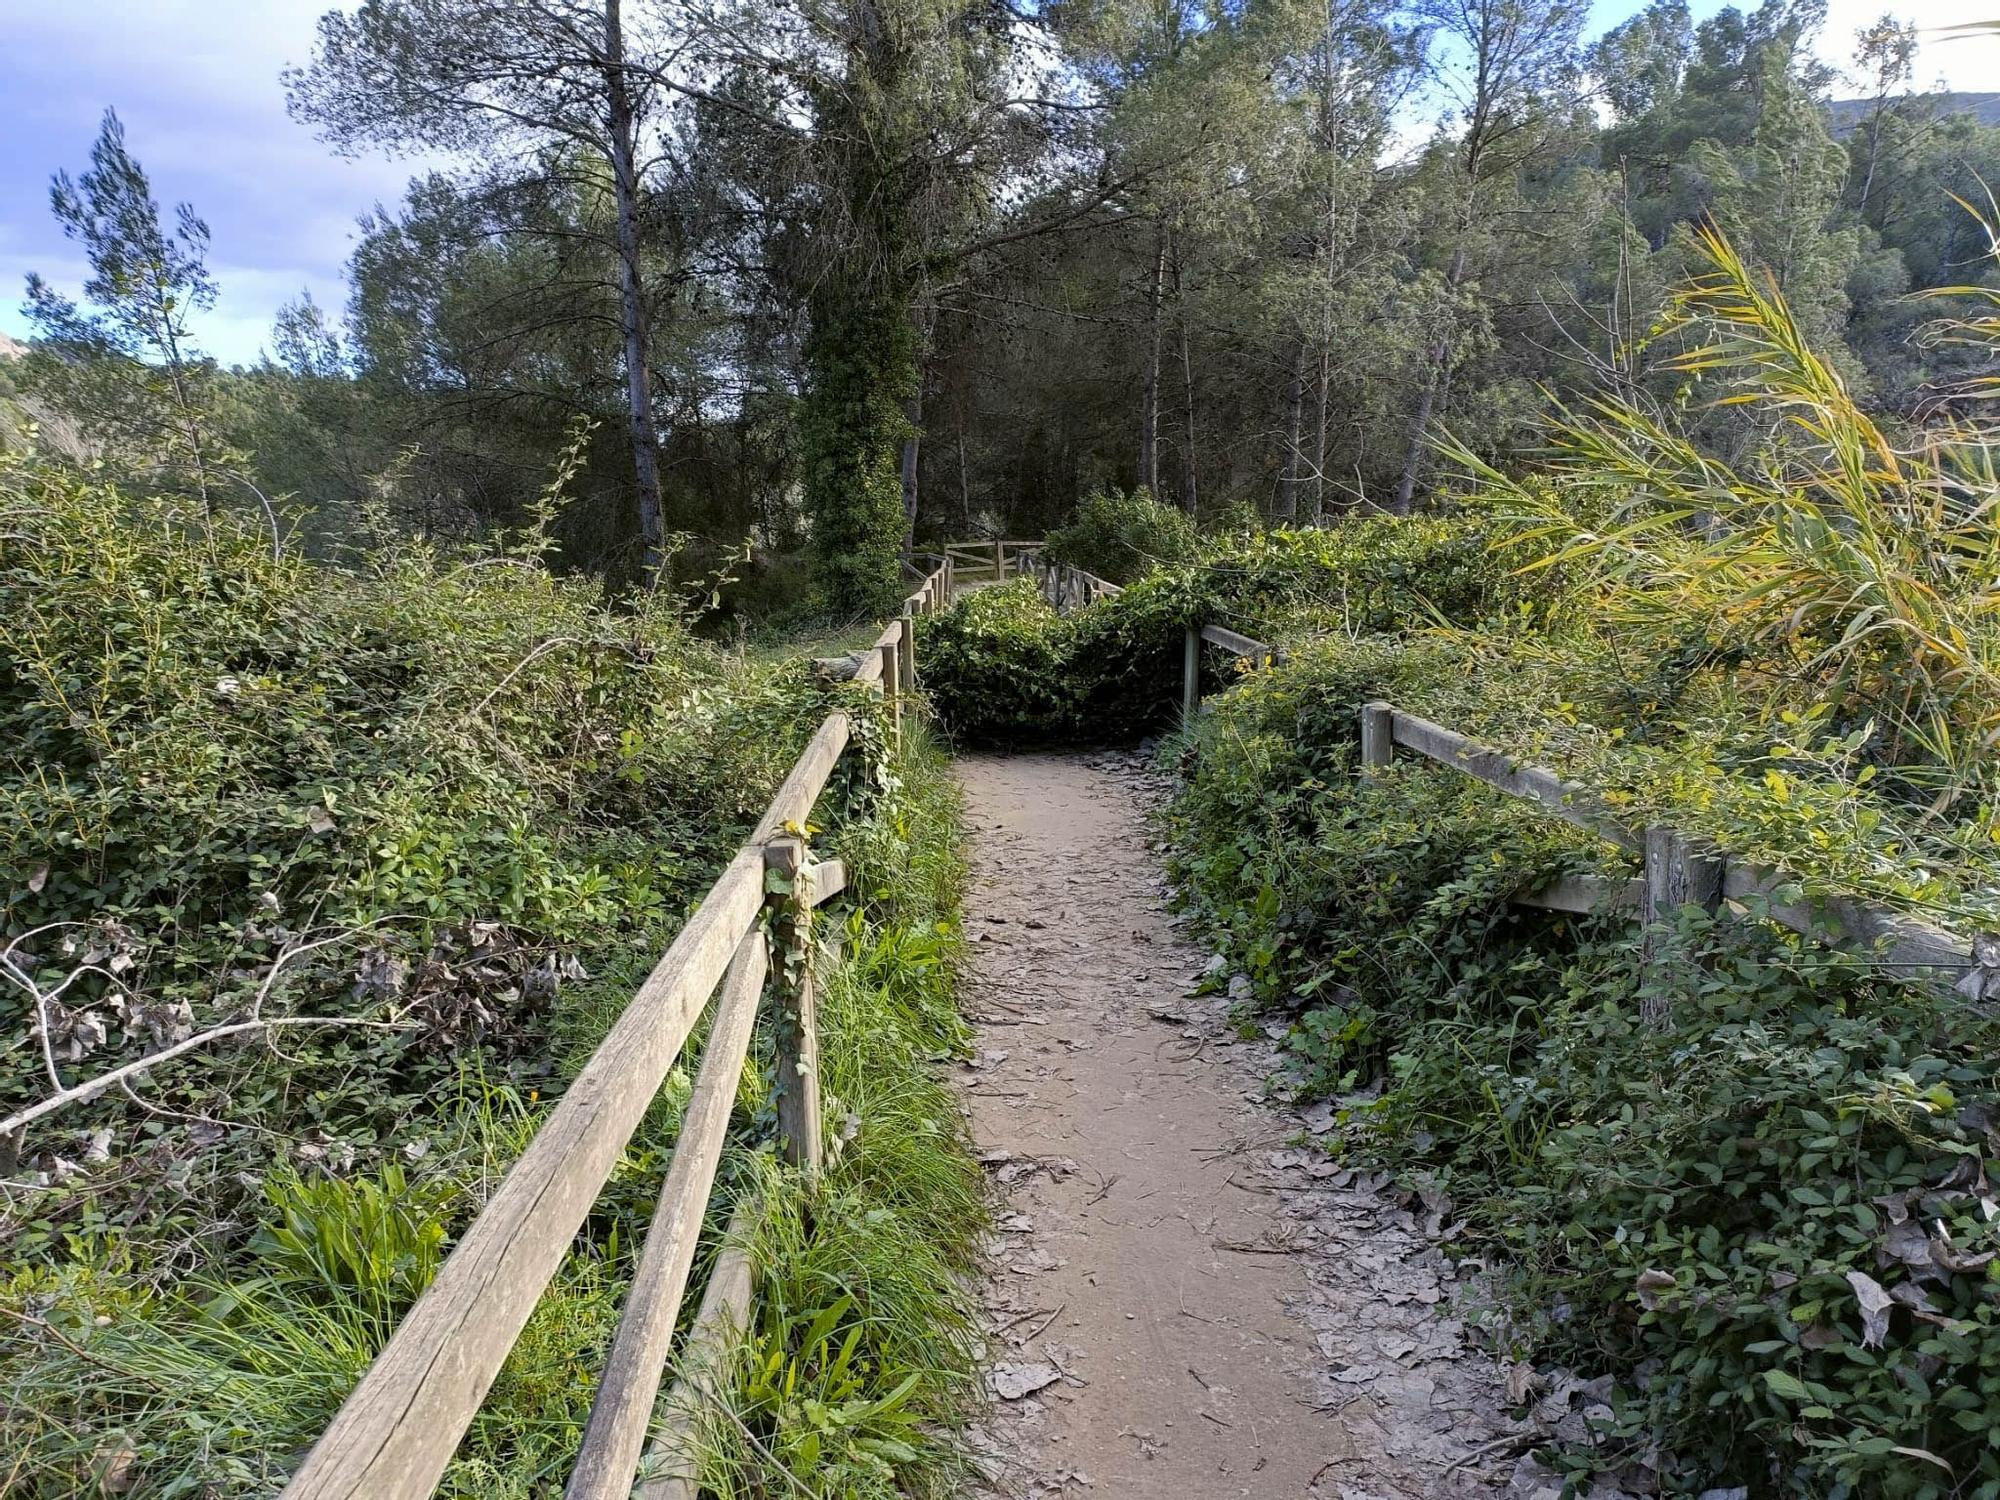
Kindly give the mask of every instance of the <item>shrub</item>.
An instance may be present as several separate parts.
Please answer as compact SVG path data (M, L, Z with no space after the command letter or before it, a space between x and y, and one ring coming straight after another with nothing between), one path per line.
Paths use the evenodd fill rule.
M1493 557L1482 530L1462 520L1380 518L1359 520L1325 531L1273 531L1210 550L1199 562L1155 571L1115 596L1062 618L1041 602L1028 582L971 592L943 616L920 624L919 651L923 680L949 733L968 743L1128 740L1170 726L1178 705L1184 632L1191 623L1220 623L1267 640L1294 639L1301 630L1334 634L1413 631L1439 620L1468 625L1520 607L1505 569ZM1229 681L1233 669L1209 652L1203 669L1210 683Z
M61 1078L86 1079L179 1035L247 1012L388 1021L405 1030L289 1031L282 1047L220 1043L0 1142L10 1186L0 1233L11 1272L0 1288L0 1442L19 1493L273 1494L460 1233L496 1172L513 1159L660 954L723 857L733 852L829 703L801 660L751 667L692 638L690 612L666 595L607 604L594 584L550 572L539 529L493 556L389 542L339 568L273 552L269 532L44 465L0 459L0 810L0 945L15 943L0 1002L14 1065L0 1075L0 1113L48 1093L34 1004L14 971L48 986L83 966L51 1009ZM970 1379L964 1283L981 1190L947 1093L923 1069L958 1036L952 992L956 882L948 782L912 726L893 761L866 695L838 689L855 716L855 745L815 814L855 873L860 979L829 976L823 1065L835 1116L859 1121L823 1215L790 1183L823 1290L844 1275L872 1338L923 1377L892 1404L924 1423L895 1475L946 1471ZM503 1370L440 1493L508 1497L543 1493L569 1461L690 1084L673 1074ZM771 1129L764 1080L752 1069L725 1184L757 1181ZM847 1257L871 1240L903 1277L895 1305ZM855 1400L880 1403L905 1379L867 1362Z
M1076 567L1114 583L1128 584L1159 568L1193 561L1200 547L1193 519L1178 507L1159 501L1143 488L1132 492L1100 491L1081 500L1070 523L1048 534L1044 554L1049 561Z

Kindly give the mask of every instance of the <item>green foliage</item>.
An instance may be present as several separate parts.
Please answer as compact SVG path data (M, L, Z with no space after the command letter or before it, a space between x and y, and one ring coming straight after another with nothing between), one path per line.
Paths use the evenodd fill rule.
M429 1285L443 1259L446 1217L453 1195L449 1184L435 1182L413 1187L399 1162L386 1162L377 1178L302 1177L295 1171L281 1171L266 1181L265 1191L277 1216L253 1237L249 1249L271 1281L308 1300L328 1300L351 1305L372 1322L384 1343L399 1317Z
M818 588L828 609L837 616L882 617L902 598L901 559L906 530L901 483L901 447L912 429L906 412L917 383L915 335L905 303L862 285L836 287L830 282L815 300L813 329L807 345L809 377L800 417L801 468Z
M1986 1269L2000 1241L1981 1204L2000 1096L1995 1023L1949 997L1881 982L1866 961L1800 945L1753 926L1685 916L1657 966L1642 980L1629 928L1613 917L1582 919L1508 905L1509 895L1571 869L1624 873L1614 851L1442 767L1409 764L1357 786L1351 744L1322 737L1318 691L1265 686L1224 697L1185 753L1191 776L1170 817L1183 898L1203 935L1252 981L1255 1004L1290 1021L1289 1048L1308 1087L1342 1095L1340 1145L1448 1198L1466 1249L1504 1256L1510 1333L1526 1354L1620 1377L1599 1446L1567 1461L1609 1471L1655 1453L1669 1493L1746 1483L1757 1493L1917 1496L2000 1493L1987 1409L2000 1381L2000 1286ZM1646 999L1667 1007L1668 1027L1641 1020Z
M217 441L214 366L193 343L192 319L213 308L219 290L206 265L210 230L188 203L178 205L172 230L165 227L146 172L127 147L122 121L108 109L93 147L90 168L77 180L60 171L51 185L51 208L66 237L80 243L90 267L83 306L56 291L38 274L29 274L26 309L43 342L28 361L33 381L122 460L215 503L235 488L229 468L242 458Z
M1162 502L1143 489L1132 492L1102 491L1081 499L1071 520L1047 535L1044 556L1051 562L1077 567L1116 584L1128 584L1160 567L1192 562L1200 548L1194 522L1184 509Z
M0 1227L14 1276L0 1294L0 1444L24 1496L84 1493L108 1464L145 1494L271 1494L432 1276L455 1236L620 1011L724 856L733 852L827 702L797 658L753 667L699 644L671 593L608 609L595 586L545 569L551 512L498 556L383 543L344 568L274 553L262 528L14 457L0 471L0 604L13 624L0 659L0 793L9 814L0 854L10 971L0 1009L15 1063L0 1082L7 1110L47 1095L31 983L45 991L61 1081L84 1081L171 1038L242 1016L339 1018L385 1029L287 1031L282 1048L219 1041L9 1140L9 1198ZM960 1038L954 996L958 870L951 782L913 720L893 761L868 704L854 701L855 745L816 813L855 874L849 962L826 977L822 1066L833 1120L851 1136L821 1202L770 1163L768 1087L753 1067L726 1186L765 1184L775 1208L768 1275L794 1311L852 1298L838 1337L866 1327L837 1380L840 1407L922 1430L872 1454L905 1490L956 1465L949 1432L971 1390L966 1279L983 1199L951 1096L927 1066ZM631 1145L565 1267L537 1309L447 1477L444 1494L528 1497L561 1485L689 1089L677 1071Z
M1943 800L1982 786L1987 747L2000 723L2000 662L1987 563L1995 554L1988 440L1978 430L1945 426L1904 451L1851 397L1836 370L1818 354L1786 305L1718 234L1703 241L1712 268L1675 298L1677 324L1702 336L1677 368L1724 382L1722 401L1785 414L1789 424L1740 469L1720 462L1634 404L1609 399L1558 425L1553 486L1520 484L1479 465L1493 499L1507 507L1533 565L1585 560L1604 585L1603 624L1658 638L1670 632L1702 632L1711 654L1787 683L1786 702L1826 701L1843 725L1879 719L1890 732L1877 753L1910 775L1919 756L1943 771Z
M1063 618L1043 603L1028 582L970 592L943 616L920 624L919 651L925 685L948 732L967 743L1128 739L1169 725L1178 704L1184 632L1190 623L1220 623L1261 638L1280 639L1304 625L1342 632L1390 632L1417 628L1437 619L1471 625L1510 608L1517 592L1480 527L1455 519L1378 517L1324 530L1273 530L1211 545L1198 562L1153 572L1117 595ZM1220 681L1234 672L1211 655L1205 658L1205 680Z

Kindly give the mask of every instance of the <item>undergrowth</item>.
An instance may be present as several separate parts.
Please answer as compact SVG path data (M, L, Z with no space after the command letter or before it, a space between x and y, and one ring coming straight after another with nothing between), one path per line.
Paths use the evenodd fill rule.
M957 885L949 788L916 727L899 754L853 689L818 686L802 659L747 664L694 638L692 602L662 594L615 600L546 566L560 472L537 525L488 554L390 538L337 566L274 553L268 532L55 466L0 457L0 728L1 1023L9 1040L0 1115L57 1104L0 1140L0 1475L21 1496L275 1494L760 812L832 694L850 701L857 737L814 817L855 873L846 961L827 975L825 1076L847 1149L817 1192L774 1164L767 1056L748 1069L718 1199L756 1193L771 1317L759 1344L790 1371L782 1401L737 1404L749 1493L944 1493L971 1384L961 1277L980 1216L978 1177L926 1062L959 1044L952 998ZM492 1389L439 1493L478 1497L546 1495L563 1483L689 1092L699 1032L640 1128ZM194 1048L92 1098L62 1093L182 1041Z

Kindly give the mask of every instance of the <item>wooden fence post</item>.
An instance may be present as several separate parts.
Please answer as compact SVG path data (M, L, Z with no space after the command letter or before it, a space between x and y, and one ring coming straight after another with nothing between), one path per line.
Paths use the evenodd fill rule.
M1186 631L1184 645L1182 702L1184 719L1191 724L1198 710L1200 698L1200 655L1201 639L1198 627L1190 625Z
M1670 828L1648 827L1643 834L1644 875L1640 918L1643 925L1641 948L1642 979L1651 980L1659 964L1664 928L1684 905L1694 904L1711 913L1719 911L1723 892L1724 860L1703 846L1694 846L1684 834ZM1665 1026L1669 1020L1668 1007L1663 998L1648 994L1641 999L1642 1018L1657 1029Z
M900 689L906 693L914 693L916 685L916 668L914 644L914 613L906 606L901 617L902 635L899 645L899 656L901 671Z
M811 876L802 839L787 835L770 841L764 851L767 879L766 903L771 925L771 958L777 993L775 1040L777 1111L781 1145L787 1161L815 1175L823 1164L823 1139L812 947Z
M1390 704L1376 701L1365 704L1360 711L1360 764L1364 775L1392 764L1394 755L1394 710Z
M993 544L996 582L1004 583L1006 578L1006 560L1003 540L996 539Z
M879 648L882 664L880 678L886 706L889 711L892 731L899 736L901 719L900 692L901 688L900 641L883 643Z

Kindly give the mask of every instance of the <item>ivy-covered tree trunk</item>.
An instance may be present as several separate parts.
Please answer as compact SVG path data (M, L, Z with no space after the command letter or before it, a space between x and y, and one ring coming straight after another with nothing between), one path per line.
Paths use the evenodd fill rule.
M812 329L805 348L808 379L800 426L805 502L811 520L817 580L826 605L837 614L885 615L902 595L901 564L905 519L902 465L903 446L914 430L908 416L918 388L918 347L908 298L878 284L865 270L830 274L812 298Z

